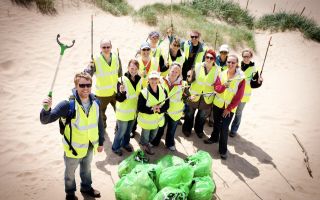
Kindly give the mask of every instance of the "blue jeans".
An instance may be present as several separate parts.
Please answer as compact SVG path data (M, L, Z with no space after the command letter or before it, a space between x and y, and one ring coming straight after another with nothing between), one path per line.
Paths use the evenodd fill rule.
M112 150L115 151L119 151L121 147L126 147L129 145L130 139L130 134L134 125L135 120L127 121L123 121L117 120L117 125L118 129L116 134L115 135L114 141L112 146Z
M237 133L238 130L241 122L242 113L246 103L245 102L241 102L238 106L236 110L236 111L231 127L231 132L236 133Z
M145 145L149 144L155 137L157 133L158 129L158 128L150 130L144 129L142 129L140 140L140 144L144 146Z
M93 156L93 146L90 144L88 148L88 151L86 156L82 158L79 159L67 157L64 153L65 172L64 176L65 184L65 192L68 194L74 194L76 190L75 173L75 171L79 164L80 164L80 171L81 185L81 189L84 191L89 191L91 188L92 181L91 174L91 164Z
M222 154L226 154L227 152L228 132L228 128L230 124L234 113L231 112L229 117L223 118L222 116L224 109L218 107L214 105L213 106L214 122L213 131L210 138L211 141L218 142L219 140L219 153Z
M196 109L188 105L186 108L184 122L182 127L182 131L191 133L193 127L194 119L194 114L196 110ZM209 111L205 110L198 109L198 110L195 121L194 129L196 133L203 133L204 126L205 122L208 112Z
M156 136L151 143L152 145L157 146L158 146L162 137L164 133L164 128L165 130L166 125L168 125L167 130L165 141L165 145L168 147L171 147L175 145L174 138L176 130L176 129L178 125L179 120L175 121L167 114L165 114L165 123L163 127L159 127L158 131Z

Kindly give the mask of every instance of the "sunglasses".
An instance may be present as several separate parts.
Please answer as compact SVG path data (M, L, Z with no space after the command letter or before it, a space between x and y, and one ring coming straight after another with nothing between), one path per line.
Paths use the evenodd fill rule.
M226 62L229 64L236 64L236 62L228 61Z
M141 50L143 51L150 51L150 49L148 48L144 49Z
M174 47L180 47L180 45L173 44Z
M104 46L101 48L106 49L108 49L112 47L110 46Z
M80 89L81 88L86 88L84 87L91 88L92 86L92 84L90 83L88 84L79 84Z
M214 60L214 57L210 56L206 56L205 58L207 59Z
M244 58L250 58L250 56L241 56Z
M188 78L192 77L190 76L192 75L187 75Z
M200 36L191 36L192 39L196 39Z
M220 54L227 54L229 53L225 51L221 51Z

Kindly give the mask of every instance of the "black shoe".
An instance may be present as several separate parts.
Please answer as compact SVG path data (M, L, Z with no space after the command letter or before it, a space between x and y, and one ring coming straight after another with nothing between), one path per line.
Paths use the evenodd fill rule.
M182 125L182 124L181 120L178 120L178 125Z
M183 133L186 137L190 137L191 133L192 132L186 131L182 131Z
M204 134L203 132L199 133L196 133L199 138L203 138Z
M222 160L226 160L228 158L228 154L226 153L224 154L220 154L220 156Z
M208 124L209 127L213 127L214 123L213 121L209 121Z
M235 137L237 134L238 133L232 132L230 130L229 135L231 137Z
M67 194L66 196L66 200L78 200L77 196L74 195L76 194Z
M98 198L102 197L101 196L100 192L99 191L92 188L88 191L85 191L81 189L80 192L87 195L91 197Z
M122 153L121 149L120 149L116 151L112 151L119 156L122 156L123 153Z
M217 142L218 141L214 141L209 138L210 139L205 139L204 142L206 144L212 144Z
M123 147L126 151L131 152L133 151L133 147L129 144L128 146Z

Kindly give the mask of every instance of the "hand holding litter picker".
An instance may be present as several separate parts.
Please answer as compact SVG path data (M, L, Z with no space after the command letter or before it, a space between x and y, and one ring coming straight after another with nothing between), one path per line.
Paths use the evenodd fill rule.
M58 34L56 39L58 44L59 44L60 48L60 55L57 65L53 80L51 86L48 96L49 97L51 98L52 96L53 89L59 68L62 58L63 55L65 50L72 47L74 45L75 41L76 40L73 40L71 45L66 45L60 42L59 37L60 39L60 34ZM48 105L44 105L45 110L47 110L46 106Z

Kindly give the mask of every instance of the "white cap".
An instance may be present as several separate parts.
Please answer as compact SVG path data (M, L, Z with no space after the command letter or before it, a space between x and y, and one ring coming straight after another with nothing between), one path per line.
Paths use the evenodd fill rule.
M155 78L159 79L160 78L160 74L156 71L151 71L148 76L148 79Z
M229 52L229 46L226 44L224 44L220 46L219 52Z
M150 49L150 44L147 42L143 42L140 47L140 49L147 49L145 48Z

